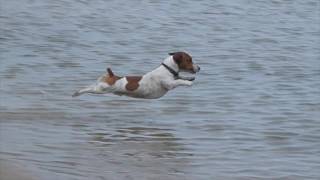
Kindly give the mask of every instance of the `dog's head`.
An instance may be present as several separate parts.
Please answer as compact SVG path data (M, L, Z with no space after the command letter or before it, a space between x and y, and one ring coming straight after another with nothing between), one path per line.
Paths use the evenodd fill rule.
M173 59L178 66L180 71L183 71L192 73L196 73L200 71L200 67L197 65L193 63L192 58L190 55L184 52L176 52L172 53L168 53L173 57Z

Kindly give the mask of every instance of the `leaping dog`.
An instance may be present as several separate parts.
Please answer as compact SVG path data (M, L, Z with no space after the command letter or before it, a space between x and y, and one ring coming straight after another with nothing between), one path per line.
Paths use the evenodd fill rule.
M189 72L194 74L200 71L200 67L192 62L192 57L188 54L184 52L176 52L174 53L169 53L169 57L166 58L159 67L150 72L147 73L142 76L127 76L121 77L114 74L110 68L107 68L107 73L99 78L96 83L92 85L75 92L72 96L75 97L85 93L92 93L97 94L112 93L118 95L124 95L136 98L154 99L159 98L166 94L170 90L175 88L179 86L192 86L194 78L185 78L179 76L179 72L182 71Z

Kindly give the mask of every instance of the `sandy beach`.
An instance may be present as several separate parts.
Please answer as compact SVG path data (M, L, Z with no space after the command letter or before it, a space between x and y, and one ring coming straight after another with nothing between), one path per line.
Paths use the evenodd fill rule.
M27 168L22 166L23 165L18 165L7 161L1 160L0 165L0 179L3 180L39 180L40 178L36 175L32 173L32 171Z

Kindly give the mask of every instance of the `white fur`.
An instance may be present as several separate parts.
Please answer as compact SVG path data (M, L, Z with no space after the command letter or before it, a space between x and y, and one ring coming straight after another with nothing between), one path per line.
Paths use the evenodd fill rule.
M127 83L127 79L123 77L115 82L116 83L111 86L101 80L104 78L99 78L95 84L83 89L76 92L73 96L77 96L86 93L94 93L98 94L107 93L112 93L118 95L124 95L132 97L150 99L154 99L159 98L166 94L170 90L175 88L179 86L190 86L193 84L192 81L179 79L175 80L173 75L162 65L152 71L145 74L139 82L139 86L136 90L132 91L128 91L125 87ZM179 72L178 65L174 61L172 56L168 56L163 62L165 64L170 67L177 72ZM200 68L196 65L194 65L195 72L198 72Z

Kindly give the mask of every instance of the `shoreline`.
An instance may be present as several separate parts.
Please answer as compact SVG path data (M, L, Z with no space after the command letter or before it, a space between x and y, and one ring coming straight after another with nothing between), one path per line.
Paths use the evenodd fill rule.
M33 174L31 170L27 168L20 164L14 163L14 162L1 159L0 166L0 176L2 180L40 180L40 178L34 174Z

